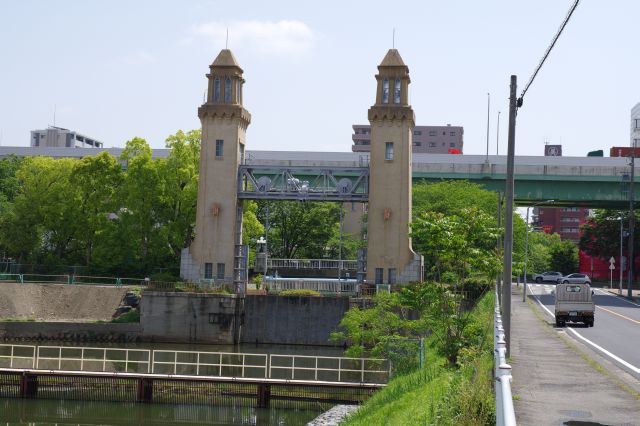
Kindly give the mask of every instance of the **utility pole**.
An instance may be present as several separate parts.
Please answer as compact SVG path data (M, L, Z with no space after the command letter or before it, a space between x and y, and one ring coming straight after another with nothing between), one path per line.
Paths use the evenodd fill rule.
M503 325L504 329L506 344L506 356L508 357L510 353L510 335L511 301L512 266L513 234L513 212L514 190L514 162L515 140L515 130L518 101L516 93L517 89L517 75L511 75L508 133L507 167L506 188L505 223L504 252L502 310Z
M629 246L628 250L629 254L629 258L628 263L629 263L628 282L628 292L627 297L632 301L632 294L634 267L634 230L635 224L634 201L634 173L635 167L634 162L635 152L633 147L631 157L631 176L629 190L630 209L629 224L629 241L628 239Z

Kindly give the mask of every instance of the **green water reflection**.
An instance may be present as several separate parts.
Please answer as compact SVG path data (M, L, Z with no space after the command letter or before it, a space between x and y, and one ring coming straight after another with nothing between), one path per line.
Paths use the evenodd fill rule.
M278 425L283 426L304 425L318 415L322 411L283 409L260 409L248 407L232 406L219 407L198 405L175 405L101 402L88 401L0 399L0 419L3 425L81 425L203 425Z

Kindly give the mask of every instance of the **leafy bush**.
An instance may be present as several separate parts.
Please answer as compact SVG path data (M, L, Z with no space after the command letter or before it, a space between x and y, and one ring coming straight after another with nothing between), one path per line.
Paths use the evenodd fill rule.
M310 297L321 297L322 295L318 292L313 290L301 289L296 289L294 290L286 290L279 293L280 296L289 296Z
M158 273L154 273L149 277L151 281L168 282L176 282L181 281L181 279L168 272L162 272Z
M111 320L112 323L136 323L140 322L140 313L137 309L133 309Z
M256 288L259 289L263 282L263 275L261 274L257 274L252 278L251 282L256 285Z

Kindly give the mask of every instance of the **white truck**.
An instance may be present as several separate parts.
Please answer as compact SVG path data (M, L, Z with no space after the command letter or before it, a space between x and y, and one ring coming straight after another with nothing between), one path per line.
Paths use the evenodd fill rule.
M566 283L566 284L557 284L555 294L555 319L557 327L564 327L567 321L584 323L588 327L593 327L594 323L594 318L595 306L592 299L593 292L588 284L574 284Z

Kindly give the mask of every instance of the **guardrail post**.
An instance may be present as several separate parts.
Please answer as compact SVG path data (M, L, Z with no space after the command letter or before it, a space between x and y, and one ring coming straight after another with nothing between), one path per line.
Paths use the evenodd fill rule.
M20 391L20 396L23 398L36 398L38 391L38 376L34 374L28 373L24 373L21 378Z
M153 380L150 378L144 378L142 377L138 379L137 388L137 402L151 403L153 399Z
M23 274L19 274L19 282L20 284L24 284L24 278Z
M259 383L257 386L257 408L268 408L270 403L271 391L271 385L263 383Z

